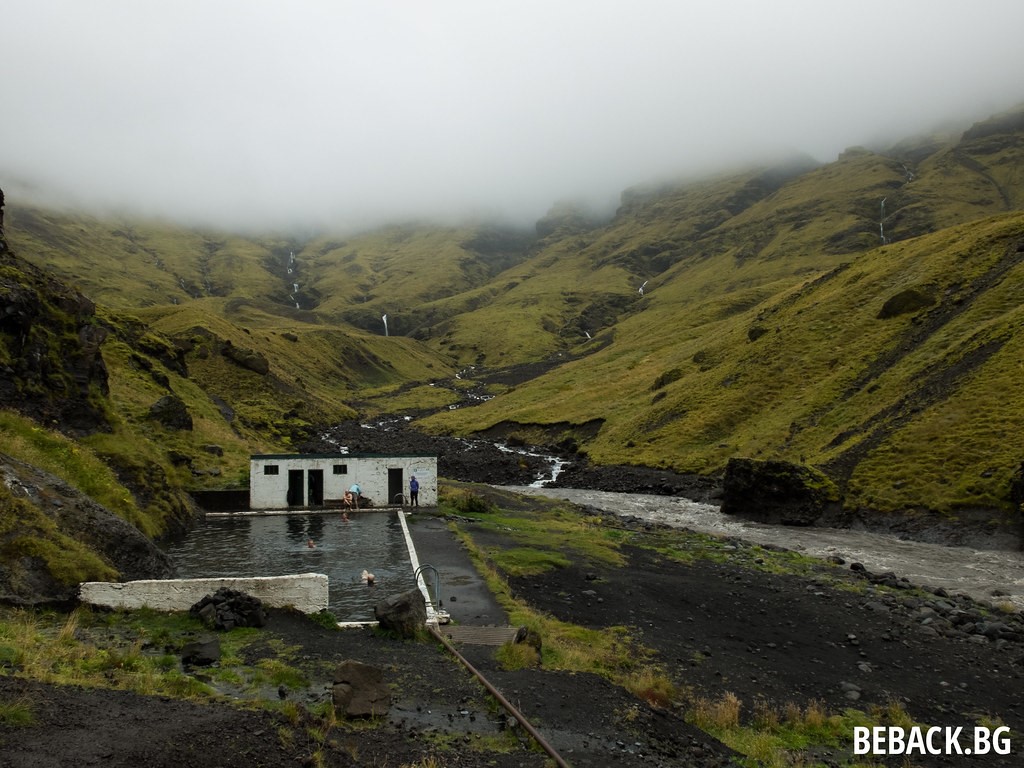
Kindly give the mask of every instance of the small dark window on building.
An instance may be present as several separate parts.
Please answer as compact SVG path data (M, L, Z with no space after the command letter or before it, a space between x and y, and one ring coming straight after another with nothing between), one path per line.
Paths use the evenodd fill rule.
M347 465L343 464L334 464L333 467L333 474L338 475L342 475L347 474Z
M279 469L278 465L264 465L264 475L279 475Z

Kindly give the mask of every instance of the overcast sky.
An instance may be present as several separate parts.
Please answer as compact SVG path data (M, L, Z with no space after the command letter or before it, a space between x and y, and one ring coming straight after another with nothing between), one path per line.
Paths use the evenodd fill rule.
M623 188L661 176L733 165L763 151L798 150L828 162L846 147L926 129L950 117L971 119L1024 102L1024 3L1019 0L622 0L407 0L278 0L0 0L0 184L11 196L22 181L63 190L94 204L225 226L360 226L391 218L496 214L533 222L557 200L580 199L597 206L616 201Z

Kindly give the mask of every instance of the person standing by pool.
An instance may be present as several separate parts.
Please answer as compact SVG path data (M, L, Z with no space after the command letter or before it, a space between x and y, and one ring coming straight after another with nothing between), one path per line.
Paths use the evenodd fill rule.
M359 510L359 502L361 493L361 489L358 484L354 484L350 487L349 492L351 493L355 510Z
M419 483L415 476L412 476L409 483L410 497L410 505L418 507L418 501Z

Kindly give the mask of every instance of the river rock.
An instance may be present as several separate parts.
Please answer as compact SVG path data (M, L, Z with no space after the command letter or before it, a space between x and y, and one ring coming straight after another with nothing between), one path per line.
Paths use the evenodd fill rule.
M352 660L345 660L337 668L334 675L332 691L332 700L337 712L351 718L380 716L386 714L390 707L390 691L383 679L383 673L381 669L364 663Z
M206 638L186 644L181 651L182 664L196 666L208 666L219 661L221 657L221 647L218 638Z

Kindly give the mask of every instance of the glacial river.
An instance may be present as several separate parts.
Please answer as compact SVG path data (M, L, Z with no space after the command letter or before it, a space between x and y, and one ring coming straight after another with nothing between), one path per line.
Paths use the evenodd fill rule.
M835 528L777 526L741 520L721 513L718 506L674 497L528 486L500 486L517 493L563 499L607 511L704 533L729 536L754 543L775 545L816 557L839 556L848 562L860 562L873 573L891 571L919 586L942 587L951 592L962 592L978 599L1012 600L1019 608L1024 609L1024 552L1002 550L986 550L902 540L890 535ZM999 590L1007 595L993 598L992 590Z

